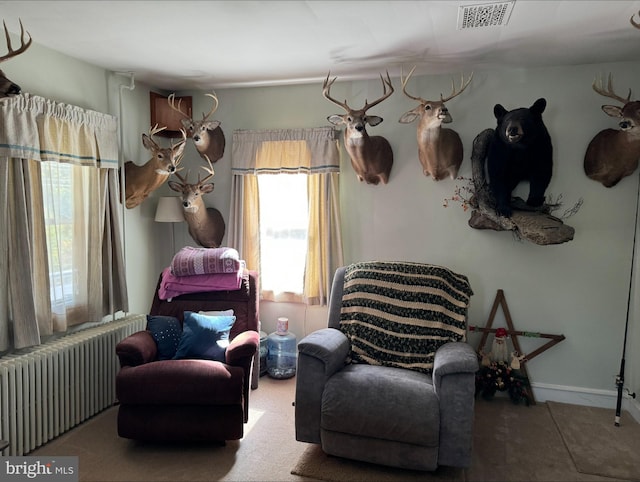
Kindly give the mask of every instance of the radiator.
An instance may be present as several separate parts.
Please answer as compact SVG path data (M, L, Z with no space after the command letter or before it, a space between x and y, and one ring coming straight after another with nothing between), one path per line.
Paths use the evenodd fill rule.
M115 403L115 378L119 365L115 352L116 343L131 334L146 328L146 315L130 315L119 320L77 332L38 346L24 354L8 355L0 359L0 439L8 441L9 445L1 454L5 456L23 456Z

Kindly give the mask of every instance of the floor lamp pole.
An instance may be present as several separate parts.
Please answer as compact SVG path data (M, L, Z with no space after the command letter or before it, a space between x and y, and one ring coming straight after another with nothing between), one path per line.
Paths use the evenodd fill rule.
M180 197L161 197L158 202L155 218L156 222L167 222L171 223L171 235L172 243L171 248L172 252L170 256L174 256L176 247L175 240L175 223L184 221L184 213Z

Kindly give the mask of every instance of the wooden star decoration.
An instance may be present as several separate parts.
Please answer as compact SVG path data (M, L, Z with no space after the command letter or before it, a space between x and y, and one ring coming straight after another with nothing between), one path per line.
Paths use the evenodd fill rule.
M519 355L523 355L518 339L518 336L549 339L549 341L530 353L525 355L521 360L520 370L528 381L529 379L526 363L558 343L565 339L565 335L558 335L535 332L521 331L515 329L503 290L498 289L490 314L485 327L470 325L469 332L483 332L478 348L479 353L485 346L489 333L494 333L498 330L492 327L493 323L498 307L501 306L504 314L507 326L506 332L511 338L514 348ZM528 383L526 389L532 404L535 404L535 399Z

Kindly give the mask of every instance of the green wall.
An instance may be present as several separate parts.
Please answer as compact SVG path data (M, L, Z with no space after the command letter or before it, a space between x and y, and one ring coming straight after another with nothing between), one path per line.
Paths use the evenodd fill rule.
M467 275L475 292L470 309L470 323L485 325L497 290L503 288L516 329L565 335L567 339L530 362L528 369L535 387L545 397L559 399L568 392L577 394L569 401L590 404L611 401L619 368L626 315L638 174L625 179L610 190L584 176L582 161L587 144L598 131L616 124L599 109L608 101L594 93L590 85L597 74L611 72L620 91L637 86L640 62L475 72L471 87L448 104L454 120L449 126L459 132L466 150L460 176L471 177L469 154L474 137L485 128L494 127L493 105L500 102L508 109L530 105L541 96L549 103L543 116L554 143L554 175L547 194L562 195L566 208L583 198L581 210L566 222L577 230L573 241L557 246L540 246L515 240L509 232L477 231L468 226L469 213L453 203L445 209L442 202L465 182L448 180L437 182L423 176L417 156L415 125L398 124L397 119L416 104L401 94L398 69L390 71L397 92L370 112L385 118L381 125L369 129L370 135L384 135L394 148L395 162L388 186L371 186L359 183L343 151L341 184L342 214L346 261L371 260L412 260L444 265ZM139 136L149 128L149 87L137 82L133 92L119 85L129 85L128 76L111 73L34 44L28 52L3 66L6 74L30 93L120 116L123 130L122 157L141 163L149 159ZM340 110L321 96L321 81L311 85L216 90L221 104L214 117L221 122L228 142L224 157L215 164L215 191L206 197L206 203L221 210L228 222L230 199L231 137L234 129L289 128L327 125L326 117ZM175 194L164 185L152 198L133 210L124 210L127 266L131 312L147 312L159 273L171 260L171 226L153 222L157 196ZM290 315L290 327L299 337L323 326L325 309L263 303L261 313L264 329L270 332L276 316ZM343 82L338 79L331 94L356 106L381 95L380 80ZM436 97L450 89L450 76L424 76L411 79L410 92L423 97ZM627 382L632 390L639 391L640 356L627 353ZM179 95L192 95L196 116L210 107L204 92L178 91ZM629 346L639 346L640 330L633 326L638 317L637 300L633 297ZM183 163L194 174L202 162L189 144ZM194 245L182 223L174 226L177 246ZM526 353L541 345L540 339L519 339ZM502 324L500 311L494 326ZM47 76L38 75L46 64ZM526 197L525 185L518 192Z

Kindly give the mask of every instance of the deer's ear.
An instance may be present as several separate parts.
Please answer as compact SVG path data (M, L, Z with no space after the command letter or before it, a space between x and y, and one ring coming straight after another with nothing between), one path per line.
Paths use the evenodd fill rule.
M374 126L378 126L376 125L380 124L383 120L384 119L378 116L366 116L366 121L369 125Z
M210 183L200 186L200 191L204 194L212 192L214 189L214 185L213 183Z
M206 128L208 130L213 130L220 126L221 122L216 120L217 121L208 121L203 124Z
M182 154L185 148L186 144L185 142L181 142L180 144L176 145L173 158L179 158Z
M400 120L399 118L399 123L401 123L405 124L413 122L416 118L418 118L420 114L415 110L417 109L412 109L401 116Z
M168 181L168 184L171 189L177 192L182 192L181 185L180 183L173 181Z
M157 149L159 148L155 141L149 136L143 132L142 137L142 142L144 147L149 150Z
M609 105L602 105L602 110L608 115L612 117L622 117L622 110L619 106Z
M329 117L328 115L327 120L334 125L340 125L345 122L344 121L343 117L340 115L335 114L330 116Z

